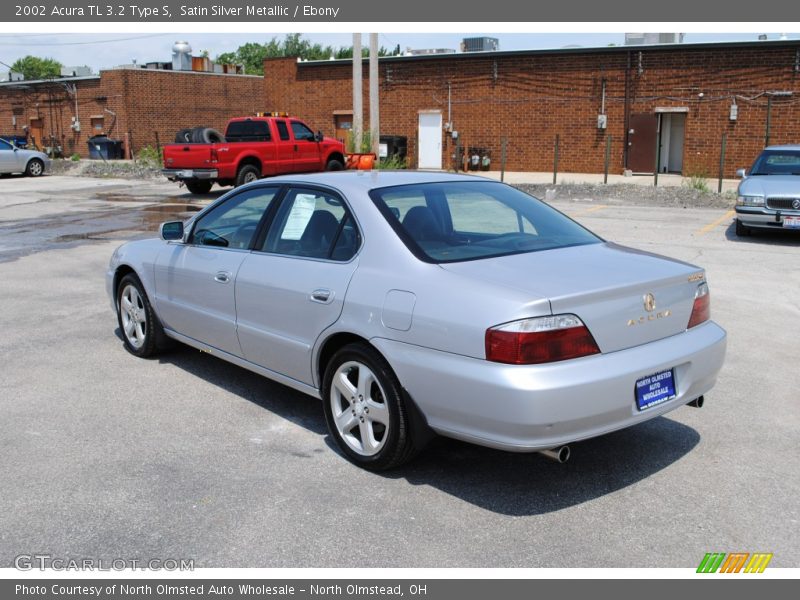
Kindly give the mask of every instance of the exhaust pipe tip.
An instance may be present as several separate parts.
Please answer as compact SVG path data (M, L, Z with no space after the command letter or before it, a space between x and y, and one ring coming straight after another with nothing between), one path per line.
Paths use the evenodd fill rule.
M688 403L688 405L697 408L702 408L704 404L704 396L701 396L697 398Z
M560 464L564 464L569 460L571 453L570 447L567 445L563 445L563 446L539 451L539 453L552 460Z

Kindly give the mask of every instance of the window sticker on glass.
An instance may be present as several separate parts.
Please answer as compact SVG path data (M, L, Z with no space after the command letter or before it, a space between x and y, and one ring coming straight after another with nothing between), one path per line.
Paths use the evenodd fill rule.
M295 198L289 215L281 237L282 240L300 240L303 233L310 220L316 205L316 196L308 194L297 194Z

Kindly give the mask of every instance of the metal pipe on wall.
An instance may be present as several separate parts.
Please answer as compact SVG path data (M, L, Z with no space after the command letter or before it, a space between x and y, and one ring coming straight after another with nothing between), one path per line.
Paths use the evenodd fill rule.
M380 130L379 89L378 48L378 33L370 33L369 52L369 107L370 137L372 148L372 152L379 158Z

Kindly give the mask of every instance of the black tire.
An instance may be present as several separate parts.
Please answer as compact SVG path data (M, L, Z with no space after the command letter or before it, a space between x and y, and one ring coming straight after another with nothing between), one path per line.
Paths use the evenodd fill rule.
M752 229L746 226L737 218L735 221L735 232L737 236L742 237L750 236L752 233Z
M216 143L224 143L226 140L222 133L212 128L205 128L202 133L204 143L207 143L211 144Z
M185 183L188 190L193 194L207 194L211 189L213 185L213 181L209 180L186 180Z
M176 143L190 143L192 140L192 128L185 128L180 130L176 133L175 140Z
M26 167L25 175L32 177L36 177L41 176L44 172L44 164L42 160L35 158L29 161Z
M363 343L353 343L342 348L334 354L326 367L322 387L323 408L329 432L343 454L354 464L371 471L381 471L397 467L409 461L418 452L412 439L410 417L405 401L401 385L387 361L373 348ZM348 369L348 365L360 365L349 369L366 367L375 378L366 399L360 395L347 398L333 387L333 380L339 368ZM381 447L369 456L351 447L351 443L361 444L361 431L366 417L371 431L376 432L375 439L382 433L381 440L377 442ZM336 423L336 417L333 412L335 403L341 412L339 419L352 411L351 442L345 440ZM376 403L366 401L373 396L380 397L381 414L388 415L388 425L380 432L368 414L370 405L375 416ZM357 385L352 383L354 394L358 394ZM357 379L358 369L352 376ZM356 429L360 431L356 434L352 432ZM362 414L357 415L356 409Z
M332 159L327 162L325 170L328 171L339 171L344 170L344 165L340 160Z
M260 173L257 167L251 164L247 164L240 167L237 174L235 185L237 187L256 180L260 178Z
M191 142L196 143L206 143L204 137L204 132L207 128L204 126L200 127L196 127L191 130Z
M121 279L117 288L116 307L118 322L126 350L137 357L146 358L154 356L168 347L169 341L157 316L151 305L139 278L130 272ZM141 328L143 335L139 344L135 340L137 333L127 333L126 324L130 319L134 319L131 313L132 308L145 318L144 324ZM128 294L129 289L136 289L136 297L131 307L127 307L127 320L123 314L126 310L125 301L133 299Z

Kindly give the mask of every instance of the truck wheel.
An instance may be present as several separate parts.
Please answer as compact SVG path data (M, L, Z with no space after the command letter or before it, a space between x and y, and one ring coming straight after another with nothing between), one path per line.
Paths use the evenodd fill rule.
M177 131L175 138L175 142L180 144L183 143L191 143L192 129L188 128Z
M326 171L340 171L344 169L344 165L339 161L335 159L330 159L326 165Z
M259 170L253 165L247 164L240 167L240 168L237 174L236 181L236 187L258 180L260 176Z
M186 186L189 191L193 194L206 194L212 189L213 182L208 180L196 180L194 181L186 181Z

